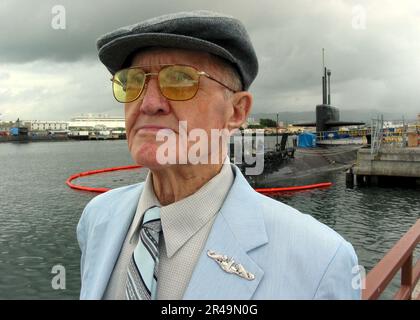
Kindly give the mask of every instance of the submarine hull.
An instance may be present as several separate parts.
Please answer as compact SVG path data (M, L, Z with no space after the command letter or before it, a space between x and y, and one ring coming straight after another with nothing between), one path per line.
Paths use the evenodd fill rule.
M327 146L311 148L297 148L294 153L293 157L284 159L279 158L276 162L272 160L267 162L265 156L264 171L259 175L245 175L245 166L240 164L239 166L250 184L254 187L284 187L297 185L303 180L308 181L312 176L314 183L318 182L317 178L320 174L331 171L345 170L352 166L356 161L357 151L363 146Z

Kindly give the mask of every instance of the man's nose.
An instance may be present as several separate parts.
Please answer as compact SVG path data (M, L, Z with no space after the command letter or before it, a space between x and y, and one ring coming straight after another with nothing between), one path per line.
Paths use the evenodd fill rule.
M156 76L151 76L148 80L145 85L143 94L143 98L139 102L140 106L140 111L145 114L151 115L160 114L167 114L170 110L170 106L168 101L161 93L159 86L158 81Z

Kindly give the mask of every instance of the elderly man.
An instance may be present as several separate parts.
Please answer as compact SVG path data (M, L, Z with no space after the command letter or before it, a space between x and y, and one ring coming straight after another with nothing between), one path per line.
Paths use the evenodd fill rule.
M247 90L256 76L258 67L257 59L248 35L241 22L231 17L206 11L195 11L162 16L106 34L98 40L99 57L112 74L112 85L115 98L124 104L128 147L135 162L150 169L145 182L115 189L94 198L85 208L77 229L81 251L82 299L356 299L360 297L356 272L357 258L351 245L333 230L288 206L255 192L235 165L229 163L222 135L212 138L211 131L216 129L231 132L241 126L251 110L252 96ZM189 139L192 132L199 129L207 138L201 140L197 162L190 159L195 139ZM164 157L175 151L173 162Z

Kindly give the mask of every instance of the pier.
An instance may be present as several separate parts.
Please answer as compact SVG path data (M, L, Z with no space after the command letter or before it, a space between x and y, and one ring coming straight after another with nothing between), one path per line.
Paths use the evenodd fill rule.
M420 185L420 123L415 125L409 126L403 121L401 127L396 131L385 127L385 122L382 116L377 119L372 119L370 148L363 148L358 151L356 164L347 172L346 181L348 186L353 186L356 179L357 185L380 185L391 184L397 186L416 186Z
M420 147L404 148L391 148L381 147L376 153L372 153L370 149L361 149L358 151L356 164L350 173L354 176L358 185L376 185L386 181L386 180L397 179L406 181L407 183L420 185ZM349 179L353 178L351 175Z

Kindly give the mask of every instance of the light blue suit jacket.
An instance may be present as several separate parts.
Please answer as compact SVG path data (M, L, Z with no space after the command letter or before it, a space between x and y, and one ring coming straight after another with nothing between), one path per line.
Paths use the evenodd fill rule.
M184 299L360 299L360 289L353 289L352 285L357 276L352 269L358 264L356 255L351 245L333 230L308 215L302 213L282 203L260 194L253 190L237 167L232 165L236 177L224 203L218 214L184 295ZM101 299L106 288L123 243L136 210L143 183L139 183L109 191L92 199L85 208L77 228L78 241L82 252L81 265L81 299ZM209 249L232 258L256 276L254 280L246 280L234 274L226 273L206 254Z

